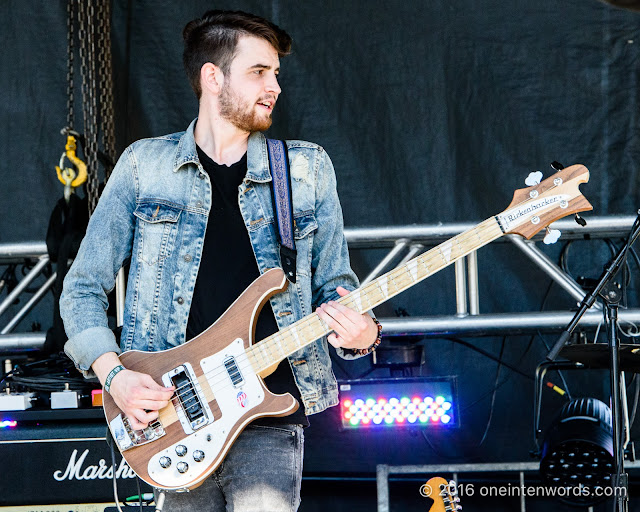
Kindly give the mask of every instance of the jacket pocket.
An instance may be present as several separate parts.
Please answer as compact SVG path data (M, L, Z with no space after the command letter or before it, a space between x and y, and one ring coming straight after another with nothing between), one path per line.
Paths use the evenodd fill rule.
M138 218L138 252L140 259L149 265L155 266L169 256L172 244L170 240L174 239L178 221L183 210L178 206L160 202L149 201L139 204L133 214Z
M318 229L318 225L315 216L312 212L305 212L294 217L294 238L297 240L304 238L312 232Z
M318 227L317 221L313 212L305 212L295 217L294 222L294 235L297 252L297 275L310 277L311 273L311 263L314 234Z
M160 202L145 202L137 205L134 215L143 221L151 223L170 222L176 223L183 209L178 206Z

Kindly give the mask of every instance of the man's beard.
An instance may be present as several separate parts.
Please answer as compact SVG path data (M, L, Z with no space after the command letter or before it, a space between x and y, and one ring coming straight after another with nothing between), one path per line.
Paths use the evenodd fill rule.
M260 131L265 131L271 126L272 122L271 115L264 117L260 116L255 110L255 105L250 105L232 91L229 82L225 82L219 97L220 114L222 118L228 121L241 130L249 132Z

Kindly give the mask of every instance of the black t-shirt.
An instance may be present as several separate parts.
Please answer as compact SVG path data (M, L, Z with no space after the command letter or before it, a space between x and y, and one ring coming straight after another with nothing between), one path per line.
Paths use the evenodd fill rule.
M201 260L188 321L186 335L189 340L201 333L217 320L237 298L260 274L247 231L238 204L238 188L247 173L247 161L246 154L232 166L219 165L198 147L198 155L204 170L208 173L212 187L212 204L207 224ZM286 359L280 363L275 371L264 379L268 389L274 393L291 393L299 402L300 408L292 415L276 418L261 418L255 423L268 424L298 423L308 425L299 393L289 364ZM259 341L278 331L271 304L267 301L258 318L255 333L255 340Z

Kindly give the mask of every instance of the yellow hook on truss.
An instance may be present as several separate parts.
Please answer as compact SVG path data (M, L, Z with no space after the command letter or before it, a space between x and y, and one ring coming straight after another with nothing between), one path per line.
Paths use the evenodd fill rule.
M58 178L65 186L64 197L68 201L73 189L85 183L87 179L87 166L76 154L77 144L74 136L69 133L67 135L67 142L65 146L65 150L60 157L59 165L55 167ZM70 161L73 167L64 167L64 161L65 157Z

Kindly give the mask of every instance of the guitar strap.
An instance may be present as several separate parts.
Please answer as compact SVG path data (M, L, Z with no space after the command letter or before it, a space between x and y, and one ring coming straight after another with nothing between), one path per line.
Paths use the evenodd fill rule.
M272 192L273 208L278 227L278 238L280 249L280 260L282 268L291 284L296 282L296 259L297 255L294 237L291 178L286 144L283 140L266 139L268 150L269 165L272 177Z

